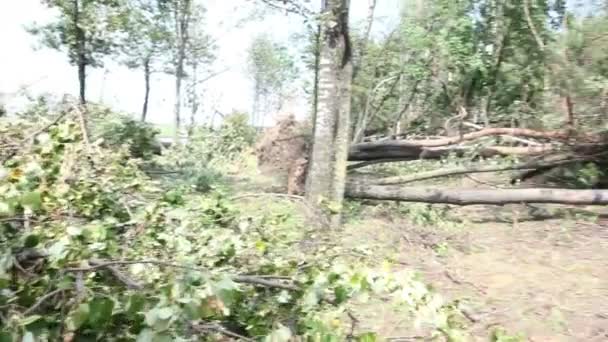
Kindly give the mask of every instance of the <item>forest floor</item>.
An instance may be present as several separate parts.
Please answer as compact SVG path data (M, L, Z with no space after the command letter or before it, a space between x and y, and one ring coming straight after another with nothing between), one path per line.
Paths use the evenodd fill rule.
M466 329L475 341L487 341L497 328L504 329L513 335L521 334L522 338L509 341L608 341L608 220L597 210L592 216L577 209L554 206L525 206L521 205L452 207L442 206L377 204L355 205L347 216L344 227L331 233L336 243L366 252L357 257L370 264L379 264L387 258L394 260L394 267L417 271L425 282L430 285L449 302L457 301L466 319ZM412 332L411 323L399 313L398 307L385 300L378 300L356 306L359 329L376 331L394 341L410 341L424 333ZM280 192L284 190L276 178L258 177L241 182L239 191L258 192Z

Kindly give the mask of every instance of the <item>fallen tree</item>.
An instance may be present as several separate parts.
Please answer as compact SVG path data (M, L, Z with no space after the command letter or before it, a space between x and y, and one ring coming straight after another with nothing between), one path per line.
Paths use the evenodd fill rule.
M489 165L463 166L446 169L433 170L426 172L403 176L394 176L377 179L372 181L373 184L380 185L388 185L403 184L426 180L465 174L480 173L499 172L503 171L547 169L579 162L584 161L580 159L571 159L567 160L561 160L552 162L538 163L524 163L513 165Z
M578 205L608 205L608 190L575 190L535 188L525 189L481 189L477 190L461 189L443 189L420 187L409 187L374 185L350 183L346 187L346 196L351 198L381 200L390 200L408 202L438 203L460 205L473 205L477 204L496 205L530 203L548 203Z
M531 156L545 154L555 150L554 146L547 144L536 146L509 147L505 146L488 146L479 148L463 146L439 147L429 147L413 144L409 141L395 140L387 140L381 141L355 144L350 147L348 161L371 161L381 159L385 160L398 159L402 161L424 159L439 159L447 156L451 154L461 157L468 154L472 154L487 158L495 156Z
M498 127L496 128L485 128L477 131L455 136L429 139L419 139L409 140L411 139L396 140L404 144L425 147L438 147L458 144L463 142L476 140L483 137L494 136L523 137L528 138L554 140L563 141L574 140L587 143L596 143L602 141L602 136L594 134L582 134L566 130L548 131L544 131L522 128L505 128Z

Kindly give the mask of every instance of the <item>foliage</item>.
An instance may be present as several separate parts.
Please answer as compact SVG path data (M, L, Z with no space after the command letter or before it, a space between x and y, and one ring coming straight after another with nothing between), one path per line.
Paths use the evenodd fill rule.
M255 100L253 112L254 116L280 108L283 100L289 90L290 83L296 78L296 70L293 58L289 54L286 47L275 42L267 35L258 35L253 40L248 50L248 70L251 78L254 84L254 92ZM254 124L260 124L256 120L254 117Z
M44 45L57 50L65 50L72 64L77 64L80 58L79 53L83 52L86 65L95 66L102 66L102 57L110 53L115 43L113 34L118 27L118 23L120 4L120 0L95 0L91 1L51 0L42 0L43 3L51 8L58 10L59 16L54 22L44 25L33 25L28 29L32 34L39 35ZM76 3L80 7L75 7Z
M461 106L467 110L467 121L473 121L483 125L540 128L560 128L568 117L564 102L568 96L573 105L576 124L583 130L605 129L606 121L606 44L602 44L608 16L606 8L587 2L584 6L587 16L566 9L563 1L530 1L527 10L523 4L488 0L473 0L459 1L442 0L430 2L405 1L400 23L384 36L373 39L367 44L359 44L365 37L353 32L354 46L366 46L366 51L356 51L355 61L359 70L353 84L353 124L368 131L395 132L399 125L410 134L441 132L447 119L458 114ZM359 61L361 54L366 57Z
M119 43L121 56L123 56L123 63L130 68L144 68L147 63L152 70L156 70L159 68L154 66L156 62L160 62L169 49L172 45L172 38L170 28L170 24L167 11L154 0L129 0L123 10L120 23L121 38Z
M152 156L160 153L160 146L157 140L158 131L150 124L143 122L137 121L129 117L122 115L115 115L111 116L104 116L103 120L99 128L100 135L107 147L120 147L126 144L129 148L130 156L133 158L152 159Z
M504 328L500 327L496 328L493 334L492 339L493 342L522 342L527 340L525 337L520 334L514 335L510 335Z
M0 318L4 327L3 340L50 340L191 341L211 338L225 329L247 336L282 342L295 335L314 340L344 340L351 323L336 319L346 312L346 302L364 293L393 296L402 300L413 318L418 311L437 312L439 316L430 315L434 323L445 309L438 299L410 273L380 272L337 262L320 250L313 254L298 248L299 241L308 233L303 226L289 222L291 214L258 212L246 216L225 193L216 190L202 196L179 186L168 191L141 173L136 160L129 157L126 149L84 145L80 140L79 126L68 119L52 126L3 164L0 174L0 243L2 252L0 266ZM35 130L31 123L1 121L1 131ZM360 335L359 340L373 341L375 334Z

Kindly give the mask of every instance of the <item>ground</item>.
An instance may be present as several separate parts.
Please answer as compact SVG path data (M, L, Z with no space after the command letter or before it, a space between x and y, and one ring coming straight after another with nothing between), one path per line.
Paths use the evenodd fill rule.
M466 321L466 329L473 341L488 341L497 329L503 329L513 336L522 335L520 339L498 341L608 341L608 221L602 220L604 208L596 208L591 212L558 206L535 206L513 205L498 207L486 206L454 207L418 204L400 205L388 203L350 203L344 226L329 233L334 243L352 247L355 257L380 266L382 260L391 259L395 269L407 269L419 272L423 279L448 301L457 301ZM372 329L393 341L410 341L424 336L423 332L413 331L411 325L390 301L378 300L355 306L358 322L357 329L364 331ZM250 177L238 186L240 192L283 192L285 179L276 174ZM269 197L266 201L277 201L282 199Z
M605 272L608 267L608 227L600 224L565 219L525 220L516 223L496 222L470 222L458 228L417 227L406 218L387 220L385 215L367 218L345 228L345 243L354 244L362 241L375 245L378 250L395 249L400 266L420 271L425 280L449 300L456 299L464 302L463 308L469 321L468 327L476 340L487 341L493 330L501 326L510 332L524 334L529 341L608 341L608 278ZM384 336L399 336L410 335L387 308L366 308L383 314L373 320L361 320L382 331ZM495 210L488 207L487 211L522 209L514 208Z

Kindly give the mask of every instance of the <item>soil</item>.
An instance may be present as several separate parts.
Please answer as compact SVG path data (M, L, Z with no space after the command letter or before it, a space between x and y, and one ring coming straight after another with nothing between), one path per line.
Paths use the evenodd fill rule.
M418 271L425 282L429 284L448 301L457 300L466 307L467 329L474 341L488 341L497 327L503 328L512 335L520 334L525 336L522 340L541 342L557 341L608 341L608 221L607 208L594 208L591 213L580 208L569 208L561 206L531 206L525 205L450 207L442 222L416 223L411 214L404 214L389 205L370 203L358 209L356 215L347 219L344 227L330 234L336 243L358 249L364 248L373 252L366 257L368 263L379 263L387 257L397 260L397 267ZM379 299L356 307L359 329L363 331L374 330L394 341L412 341L418 334L391 303ZM274 168L292 152L305 149L289 147L281 153L260 149L272 157L263 156L262 161ZM492 186L490 177L457 180L453 185L476 187ZM268 177L265 184L248 185L250 191L261 192L270 191ZM284 190L284 180L279 180L274 173L271 183L273 191Z
M468 329L475 341L487 341L497 327L502 327L513 334L521 333L530 341L608 341L608 224L563 219L523 220L507 223L498 216L522 207L514 206L507 209L483 208L498 215L497 221L468 222L463 229L441 229L415 226L407 219L386 219L386 215L373 216L346 226L343 244L360 245L364 242L379 251L392 250L393 255L398 255L398 264L402 267L419 271L426 282L449 301L456 299L467 304L466 316L469 320ZM379 330L383 336L410 336L412 330L384 305L376 303L372 307L358 308L365 316L358 319L366 324L363 328ZM472 209L467 207L461 214Z

